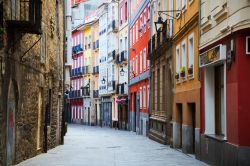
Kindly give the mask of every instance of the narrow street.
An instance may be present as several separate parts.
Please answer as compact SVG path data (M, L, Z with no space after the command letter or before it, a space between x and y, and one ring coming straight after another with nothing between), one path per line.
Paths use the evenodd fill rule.
M40 166L44 165L49 166L53 166L60 165L67 166L71 165L76 166L99 166L103 165L114 166L175 166L180 166L207 165L197 160L193 156L184 154L167 146L162 145L140 135L136 135L134 132L122 131L107 128L93 127L78 125L69 125L68 132L65 138L65 146L59 146L51 150L46 154L42 154L38 156L20 163L19 166Z

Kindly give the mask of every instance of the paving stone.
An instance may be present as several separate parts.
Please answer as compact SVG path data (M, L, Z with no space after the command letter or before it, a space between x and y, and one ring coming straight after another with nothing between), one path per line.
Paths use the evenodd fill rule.
M205 166L206 164L195 159L194 156L185 154L169 147L158 143L151 140L146 137L140 135L136 135L134 132L114 130L109 128L92 127L79 125L69 125L68 132L65 138L65 144L48 151L48 153L39 155L33 158L20 163L19 166L38 166L42 165L51 166L70 166L68 165L77 166L166 166Z

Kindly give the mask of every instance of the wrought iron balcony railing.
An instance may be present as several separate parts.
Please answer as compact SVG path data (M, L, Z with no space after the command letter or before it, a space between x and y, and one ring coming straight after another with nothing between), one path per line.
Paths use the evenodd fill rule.
M7 0L10 1L6 4L8 4L7 9L9 12L6 18L7 27L12 30L21 31L19 32L28 33L41 34L41 28L42 8L42 4L41 0Z

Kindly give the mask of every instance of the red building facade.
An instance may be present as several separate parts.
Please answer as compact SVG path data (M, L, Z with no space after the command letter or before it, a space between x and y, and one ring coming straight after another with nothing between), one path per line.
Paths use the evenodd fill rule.
M84 67L83 69L84 64L83 61L84 59L83 54L84 56L83 49L83 32L78 30L76 30L72 32L72 60L71 79L71 90L69 95L70 99L71 107L71 111L70 115L71 117L71 121L75 123L81 123L83 119L83 98L82 91L81 87L83 86L83 81Z
M149 22L150 14L148 6L149 6L149 0L142 2L137 11L134 17L131 21L129 26L130 34L130 65L129 76L130 106L129 104L130 110L130 124L132 130L144 135L147 135L148 131L148 127L149 111L148 112L149 104L149 62L147 58L148 41L150 36L150 26Z
M216 42L201 50L201 56L212 51L220 50L217 54L220 60L211 65L203 66L201 69L201 81L202 85L201 92L201 159L213 165L248 165L250 161L249 157L250 155L250 134L249 130L250 112L250 102L249 98L250 90L249 86L250 84L250 78L247 76L250 72L250 29L244 29L234 33L234 35L230 35ZM210 102L212 96L214 96L214 101ZM218 94L221 90L224 95ZM223 100L217 101L218 97ZM221 113L221 108L225 110Z

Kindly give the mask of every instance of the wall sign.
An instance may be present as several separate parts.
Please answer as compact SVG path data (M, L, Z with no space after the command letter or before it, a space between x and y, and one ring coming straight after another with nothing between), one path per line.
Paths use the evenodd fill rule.
M215 64L221 61L226 60L226 46L221 44L217 46L201 54L200 53L199 65L200 67L204 67L210 65Z

